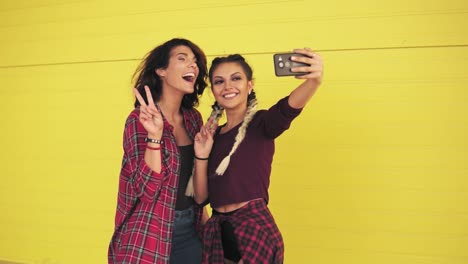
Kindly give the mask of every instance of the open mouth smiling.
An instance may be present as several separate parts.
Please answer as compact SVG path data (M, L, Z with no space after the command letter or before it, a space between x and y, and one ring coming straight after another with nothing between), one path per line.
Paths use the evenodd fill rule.
M193 73L187 73L183 75L182 78L187 81L190 82L194 82L195 78L195 74Z
M239 94L237 93L228 93L221 96L226 99L230 99L235 97Z

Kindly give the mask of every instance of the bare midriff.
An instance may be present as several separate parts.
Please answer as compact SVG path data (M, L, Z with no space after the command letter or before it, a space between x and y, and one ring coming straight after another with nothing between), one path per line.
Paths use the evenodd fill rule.
M243 207L249 203L251 201L261 199L263 198L257 198L259 199L255 199L248 201L237 203L230 204L221 206L213 209L216 211L222 213L228 213L236 210Z

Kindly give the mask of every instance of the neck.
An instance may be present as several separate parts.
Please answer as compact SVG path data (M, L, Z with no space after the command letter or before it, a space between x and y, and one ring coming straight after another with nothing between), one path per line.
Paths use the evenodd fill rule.
M226 130L229 130L234 127L241 123L244 119L245 116L247 112L247 108L244 108L240 109L235 109L225 110L226 118L227 119L226 126Z
M176 119L180 114L180 109L183 96L184 95L172 94L168 94L166 89L166 91L161 95L159 102L158 100L158 105L162 113L167 120L172 121Z

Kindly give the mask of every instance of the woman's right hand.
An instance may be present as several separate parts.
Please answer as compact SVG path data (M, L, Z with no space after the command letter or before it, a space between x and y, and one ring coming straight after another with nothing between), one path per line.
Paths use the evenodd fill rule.
M163 125L164 125L162 116L160 112L156 107L151 94L149 87L145 85L146 96L148 101L147 105L141 95L135 87L133 90L134 94L139 102L140 104L140 111L139 120L148 133L148 137L157 139L161 139L163 129Z
M194 148L196 157L203 158L207 158L209 155L214 142L213 137L218 125L217 122L214 117L210 117L207 122L196 135L195 138Z

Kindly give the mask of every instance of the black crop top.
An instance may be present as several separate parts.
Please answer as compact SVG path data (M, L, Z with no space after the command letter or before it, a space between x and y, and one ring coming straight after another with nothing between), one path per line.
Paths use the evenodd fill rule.
M177 194L176 206L175 210L183 210L188 208L193 205L193 198L185 195L186 190L190 176L192 175L194 154L194 147L192 143L191 145L179 146L180 159L181 161L179 182Z

